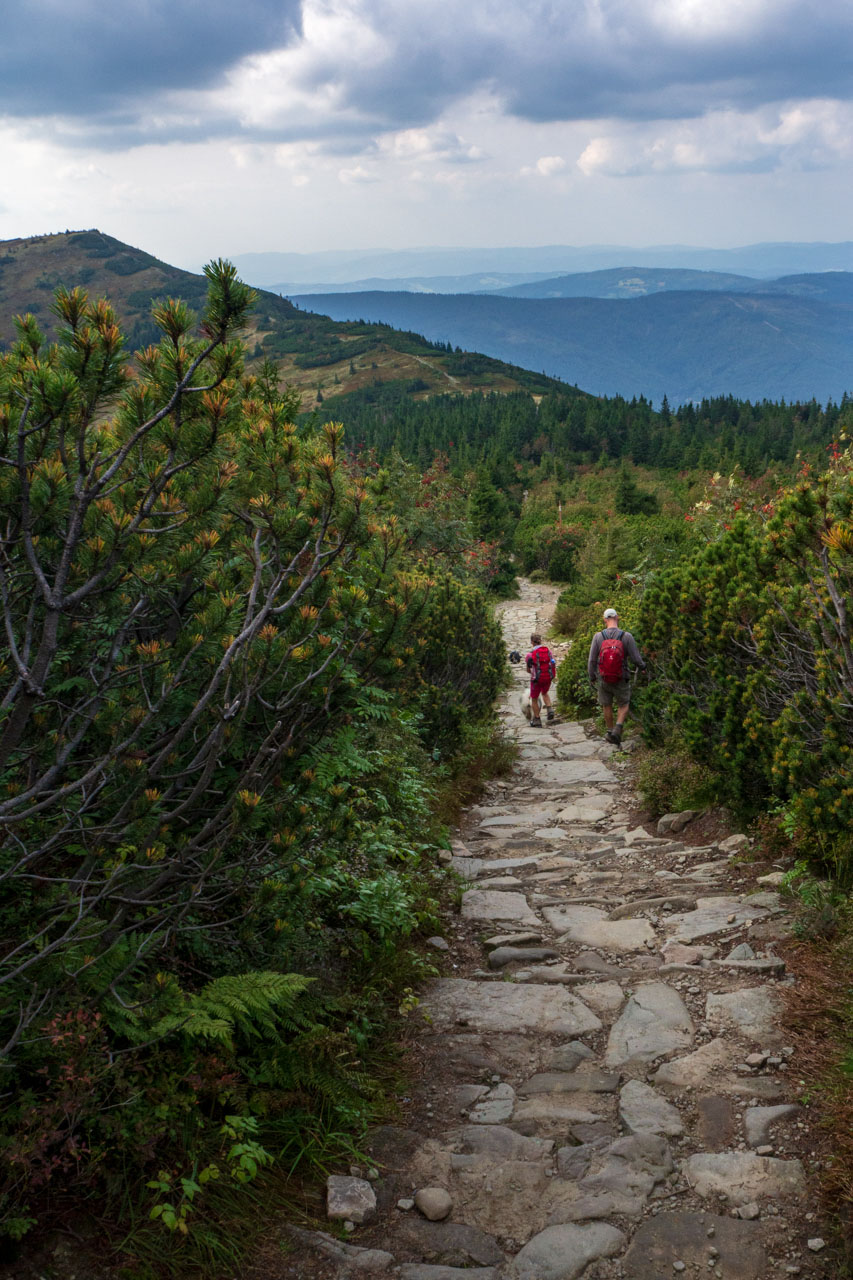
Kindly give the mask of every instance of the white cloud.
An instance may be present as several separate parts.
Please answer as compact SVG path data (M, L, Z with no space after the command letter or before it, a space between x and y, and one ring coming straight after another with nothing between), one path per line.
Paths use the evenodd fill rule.
M695 43L724 39L730 40L734 35L749 36L771 22L784 25L786 13L798 7L790 0L694 0L656 0L648 6L651 23L663 34L669 34Z
M394 132L379 139L379 149L394 160L405 163L412 161L421 164L426 162L458 164L479 163L487 158L487 153L480 147L470 143L456 133L439 125L433 128L408 129Z
M780 169L806 170L830 167L853 158L853 104L818 99L769 107L753 112L715 111L696 121L658 122L652 125L613 125L608 132L591 137L576 163L583 174L617 177L697 171L713 173L768 172Z
M340 169L338 176L340 181L345 185L371 183L378 181L378 176L374 171L370 170L359 164L353 167Z
M537 172L544 177L550 177L562 171L566 168L566 162L562 156L557 155L541 156L537 161L535 168Z

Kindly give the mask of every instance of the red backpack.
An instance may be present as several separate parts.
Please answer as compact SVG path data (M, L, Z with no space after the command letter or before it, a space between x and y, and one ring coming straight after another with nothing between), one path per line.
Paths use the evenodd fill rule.
M622 640L624 632L620 630L616 637L609 638L602 632L602 642L598 658L598 670L604 682L610 684L615 684L622 680L624 673L624 647Z
M555 662L547 645L541 645L532 652L532 671L537 682L543 679L552 679L555 671Z

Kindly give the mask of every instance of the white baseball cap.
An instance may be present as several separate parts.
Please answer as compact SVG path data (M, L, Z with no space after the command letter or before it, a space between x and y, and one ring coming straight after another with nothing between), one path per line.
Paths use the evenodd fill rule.
M604 610L603 617L606 618L614 618L618 617L617 609L612 608L608 608Z

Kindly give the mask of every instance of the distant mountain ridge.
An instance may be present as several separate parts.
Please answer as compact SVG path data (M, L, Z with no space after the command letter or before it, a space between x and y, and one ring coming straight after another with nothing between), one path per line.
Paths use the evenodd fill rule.
M623 299L581 297L525 298L488 295L420 295L401 293L331 294L294 298L299 305L340 319L357 317L423 333L429 339L483 352L565 380L598 395L648 396L658 403L665 394L675 404L723 394L754 400L836 400L853 387L853 273L797 276L758 285L755 292L679 290Z
M753 277L723 272L701 271L683 268L642 267L630 265L591 272L565 274L554 278L523 282L489 291L493 296L534 298L589 297L630 299L667 291L685 291L689 290L755 292L762 283Z
M277 289L279 281L304 286L297 292L308 293L307 285L327 284L329 292L337 291L345 284L381 280L383 289L394 280L404 289L403 281L511 273L531 279L620 268L626 264L653 269L664 268L719 272L770 279L785 275L841 270L853 271L853 241L833 243L770 242L725 249L675 245L637 247L612 245L473 248L418 248L403 250L339 250L316 253L233 253L229 255L245 279L254 286Z
M315 282L308 284L295 281L280 281L268 286L270 290L287 297L293 294L305 294L315 292L338 292L403 291L419 293L471 293L500 291L530 282L545 281L551 278L548 272L533 273L497 272L477 272L465 275L411 276L398 278L374 277L343 282Z
M779 294L844 299L853 296L851 272L835 271L783 276L772 281L730 273L664 268L648 268L625 266L595 272L570 274L548 279L527 282L487 291L491 296L536 298L589 297L629 299L669 291L735 292L757 294Z

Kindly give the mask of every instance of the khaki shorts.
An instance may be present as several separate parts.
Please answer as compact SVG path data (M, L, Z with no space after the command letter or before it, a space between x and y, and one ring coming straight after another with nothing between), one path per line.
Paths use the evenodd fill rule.
M629 680L624 678L614 684L604 682L601 676L597 676L597 693L599 705L603 707L611 707L615 701L618 707L628 706L630 700L631 685Z

